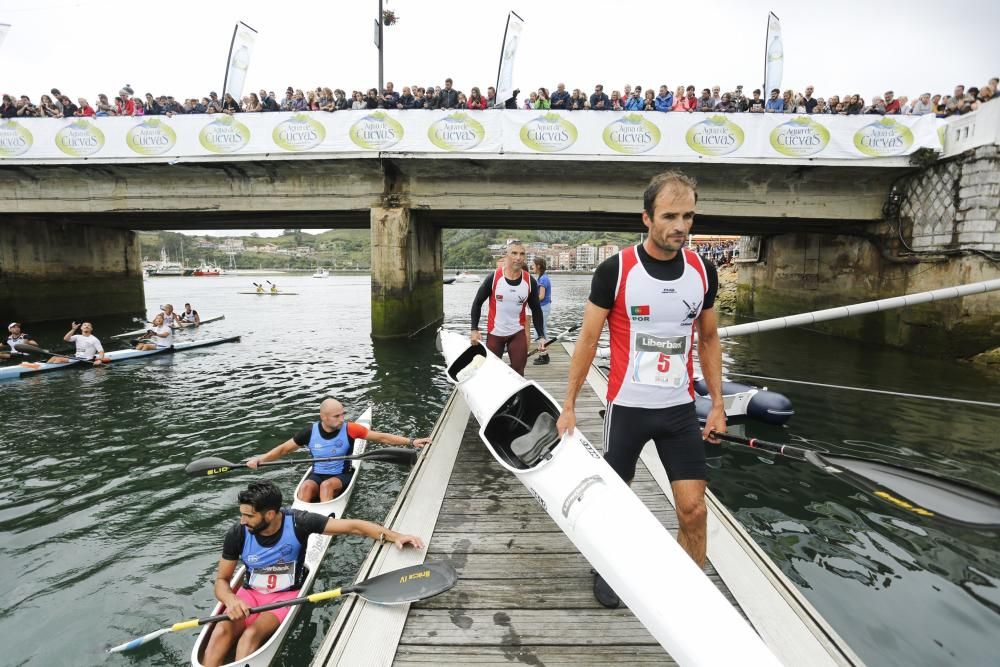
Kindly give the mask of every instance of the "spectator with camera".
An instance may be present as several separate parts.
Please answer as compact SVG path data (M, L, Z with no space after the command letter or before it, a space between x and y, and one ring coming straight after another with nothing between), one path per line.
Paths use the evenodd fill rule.
M704 88L700 97L697 102L697 106L696 110L700 112L712 112L715 107L715 102L712 98L710 89Z
M16 115L19 117L36 117L38 114L37 109L26 95L22 95L18 101Z

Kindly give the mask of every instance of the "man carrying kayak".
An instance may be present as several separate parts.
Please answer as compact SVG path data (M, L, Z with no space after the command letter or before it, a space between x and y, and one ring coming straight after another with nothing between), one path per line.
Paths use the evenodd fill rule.
M93 325L89 322L84 322L80 324L73 322L69 331L64 336L64 341L75 343L76 351L72 359L90 361L96 366L108 361L105 357L103 347L97 337L93 335ZM49 358L48 363L68 363L71 358L60 356ZM79 328L80 334L75 333Z
M579 337L570 367L566 398L557 426L560 436L575 427L574 403L592 362L605 321L610 329L611 366L608 382L605 428L605 459L628 484L633 479L639 454L647 441L653 440L671 483L679 523L678 542L700 567L705 563L707 509L704 501L707 473L703 439L718 445L710 431L727 432L721 385L721 347L714 304L718 283L715 267L684 246L693 223L697 198L696 181L677 171L667 171L654 177L644 193L643 221L649 233L642 244L628 248L597 266ZM713 402L703 430L699 426L694 404L692 347L696 330L698 335L698 357ZM606 607L617 608L620 599L598 574L593 588L596 599Z
M505 349L509 356L511 368L519 374L524 375L530 338L526 321L526 308L530 308L540 352L545 352L544 317L539 298L537 281L524 269L526 254L524 245L518 241L510 241L508 245L501 266L483 281L472 304L470 341L473 345L481 343L482 338L479 328L482 304L489 301L486 348L502 359Z
M15 349L15 345L20 344L26 344L38 347L38 343L21 330L21 324L17 322L13 322L8 325L9 336L5 343L10 349L9 355L12 357L23 356L27 356L27 353L21 352Z
M240 521L226 532L214 588L215 596L225 607L231 622L217 622L206 648L203 663L207 667L225 664L235 644L235 661L238 662L261 647L275 631L290 609L285 607L250 615L249 608L296 598L305 576L304 559L309 536L313 534L336 535L351 534L394 543L400 550L406 546L422 550L425 544L419 537L402 534L368 521L331 518L311 512L283 508L281 491L270 480L252 483L238 495ZM240 561L246 566L243 584L234 594L229 583Z
M250 458L246 463L249 468L256 469L260 462L276 460L300 448L308 448L313 459L350 455L354 448L354 440L359 438L387 445L409 445L419 448L431 443L430 437L415 438L372 431L360 424L346 421L344 408L340 402L332 398L327 398L321 402L319 420L307 426L292 438L262 455ZM308 480L302 484L299 499L306 502L326 502L336 497L347 487L354 471L348 460L320 462L313 466L313 471Z

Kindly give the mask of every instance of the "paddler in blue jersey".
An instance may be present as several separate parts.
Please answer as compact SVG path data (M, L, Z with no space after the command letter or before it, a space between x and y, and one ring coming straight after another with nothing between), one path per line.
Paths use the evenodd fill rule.
M257 468L258 463L275 460L300 448L309 448L312 458L324 458L350 455L353 451L355 439L361 438L373 442L389 445L408 445L420 448L431 443L430 437L416 438L372 431L360 424L346 421L344 408L340 402L332 398L327 398L321 403L319 420L308 425L292 438L262 455L250 458L247 462L248 467ZM300 486L299 499L306 502L326 502L336 497L348 486L353 470L349 461L331 461L316 464L308 480Z
M282 508L282 493L271 481L252 482L238 497L240 520L227 531L213 591L232 622L217 622L206 648L203 663L207 667L213 667L230 662L229 657L235 644L235 662L239 662L262 646L276 630L289 611L289 606L255 614L249 614L250 608L297 598L306 574L304 563L307 542L311 534L337 535L346 534L361 535L375 540L392 542L400 549L406 546L422 550L425 544L419 537L402 534L368 521L331 518L312 512ZM246 568L243 585L234 593L230 583L237 566L242 561Z

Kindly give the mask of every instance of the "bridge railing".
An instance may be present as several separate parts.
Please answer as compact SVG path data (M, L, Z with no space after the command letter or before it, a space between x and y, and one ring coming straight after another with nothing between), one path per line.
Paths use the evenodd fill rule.
M619 160L689 162L705 161L786 164L870 164L880 166L908 166L907 155L921 148L942 149L940 130L946 123L930 116L843 116L780 114L737 114L574 111L387 111L264 113L61 119L13 119L0 123L0 163L68 164L216 160L228 161L376 157L384 155L493 157L502 155L541 159L592 158Z
M1000 99L994 99L981 107L976 111L965 115L949 118L944 128L944 151L941 158L951 157L971 149L990 144L1000 144Z

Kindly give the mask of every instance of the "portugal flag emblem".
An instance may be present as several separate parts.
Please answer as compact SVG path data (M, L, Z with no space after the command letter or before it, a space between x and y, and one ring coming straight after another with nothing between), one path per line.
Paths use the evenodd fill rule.
M649 305L631 306L631 316L650 316L650 309Z

